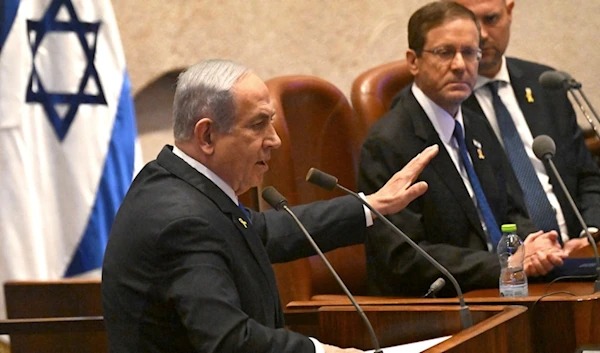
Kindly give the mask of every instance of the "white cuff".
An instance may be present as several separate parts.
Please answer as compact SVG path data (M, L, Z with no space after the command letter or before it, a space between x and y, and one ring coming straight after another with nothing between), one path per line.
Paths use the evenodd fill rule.
M313 343L315 347L315 353L324 353L324 348L322 344L316 339L312 337L308 337Z
M598 228L594 227L588 227L587 229L590 234L593 235L593 234L598 232L599 230ZM584 238L587 237L585 230L582 230L579 235L580 238Z
M368 207L367 208L364 204L363 207L366 223L366 227L369 227L373 225L373 219L372 214ZM358 194L365 202L367 201L365 196L364 193L360 192Z

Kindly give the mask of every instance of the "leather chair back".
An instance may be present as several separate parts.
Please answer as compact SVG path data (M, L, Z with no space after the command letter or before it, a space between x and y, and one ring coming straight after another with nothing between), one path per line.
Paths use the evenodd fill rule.
M291 205L298 205L343 195L343 193L327 191L305 181L305 177L310 167L316 167L339 178L339 183L351 189L355 189L360 143L360 125L343 93L329 82L314 76L295 75L272 78L266 82L276 109L275 127L282 140L282 147L271 154L270 170L265 177L263 185L273 185L287 198ZM293 300L308 300L318 294L334 294L343 293L319 257L312 257L274 266L283 306ZM366 289L366 268L363 244L333 251L326 254L330 262L353 293L363 294ZM260 208L264 209L268 207L261 199Z
M384 64L370 69L364 72L355 79L352 85L351 95L351 99L354 109L361 120L364 130L367 131L372 124L390 109L394 97L405 87L413 81L413 77L409 70L406 60L401 60Z

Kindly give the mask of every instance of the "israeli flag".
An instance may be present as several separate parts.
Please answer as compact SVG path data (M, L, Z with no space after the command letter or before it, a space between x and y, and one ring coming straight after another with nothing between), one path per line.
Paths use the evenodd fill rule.
M109 0L3 0L0 4L0 283L14 279L55 279L80 274L101 267L105 247L114 216L129 186L141 160L136 138L136 128L130 83L115 17ZM5 315L3 293L0 289L0 317Z

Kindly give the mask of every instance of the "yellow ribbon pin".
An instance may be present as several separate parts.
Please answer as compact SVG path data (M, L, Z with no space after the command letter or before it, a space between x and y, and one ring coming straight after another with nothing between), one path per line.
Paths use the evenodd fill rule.
M525 96L528 103L533 103L534 101L534 97L533 97L531 88L527 87L526 89L525 87Z
M243 228L247 228L247 222L242 219L243 218L238 218L238 221L245 227Z

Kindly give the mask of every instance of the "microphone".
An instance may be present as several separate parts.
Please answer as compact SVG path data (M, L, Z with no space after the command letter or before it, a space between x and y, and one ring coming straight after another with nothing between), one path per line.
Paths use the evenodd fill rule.
M545 88L553 90L562 89L579 89L583 85L571 77L568 73L560 71L545 71L540 75L539 79L539 83Z
M600 258L598 254L597 244L589 232L588 228L583 219L582 216L572 198L565 185L552 160L556 151L555 141L550 137L546 135L540 135L535 137L533 143L532 148L537 158L543 161L547 161L550 166L553 173L558 181L561 188L568 200L570 205L587 237L588 241L593 249L596 262L596 268L597 276L594 285L594 292L600 291Z
M262 193L262 198L273 208L278 211L283 210L287 212L293 219L305 235L307 239L324 263L353 305L361 318L367 327L370 337L375 348L373 353L384 353L381 349L373 328L370 322L364 312L337 273L333 268L312 237L300 221L287 205L288 201L272 186L267 186Z
M473 324L473 319L468 307L465 303L462 291L458 283L452 274L444 267L391 222L356 193L338 184L338 178L323 172L315 168L311 168L308 173L306 179L307 181L327 190L333 190L337 188L355 197L364 205L368 208L379 218L393 231L400 236L412 247L418 252L444 275L449 279L456 290L460 305L460 316L463 329L470 328Z
M435 298L435 295L445 286L446 282L442 277L440 277L432 283L427 292L423 297L426 298L431 298L429 297Z
M546 71L541 74L539 78L539 82L541 86L547 89L553 90L566 89L569 93L590 125L590 126L596 135L600 140L600 134L587 110L575 92L577 92L583 99L595 118L596 122L600 123L600 119L598 115L585 94L582 89L582 84L574 79L568 73L559 71Z

